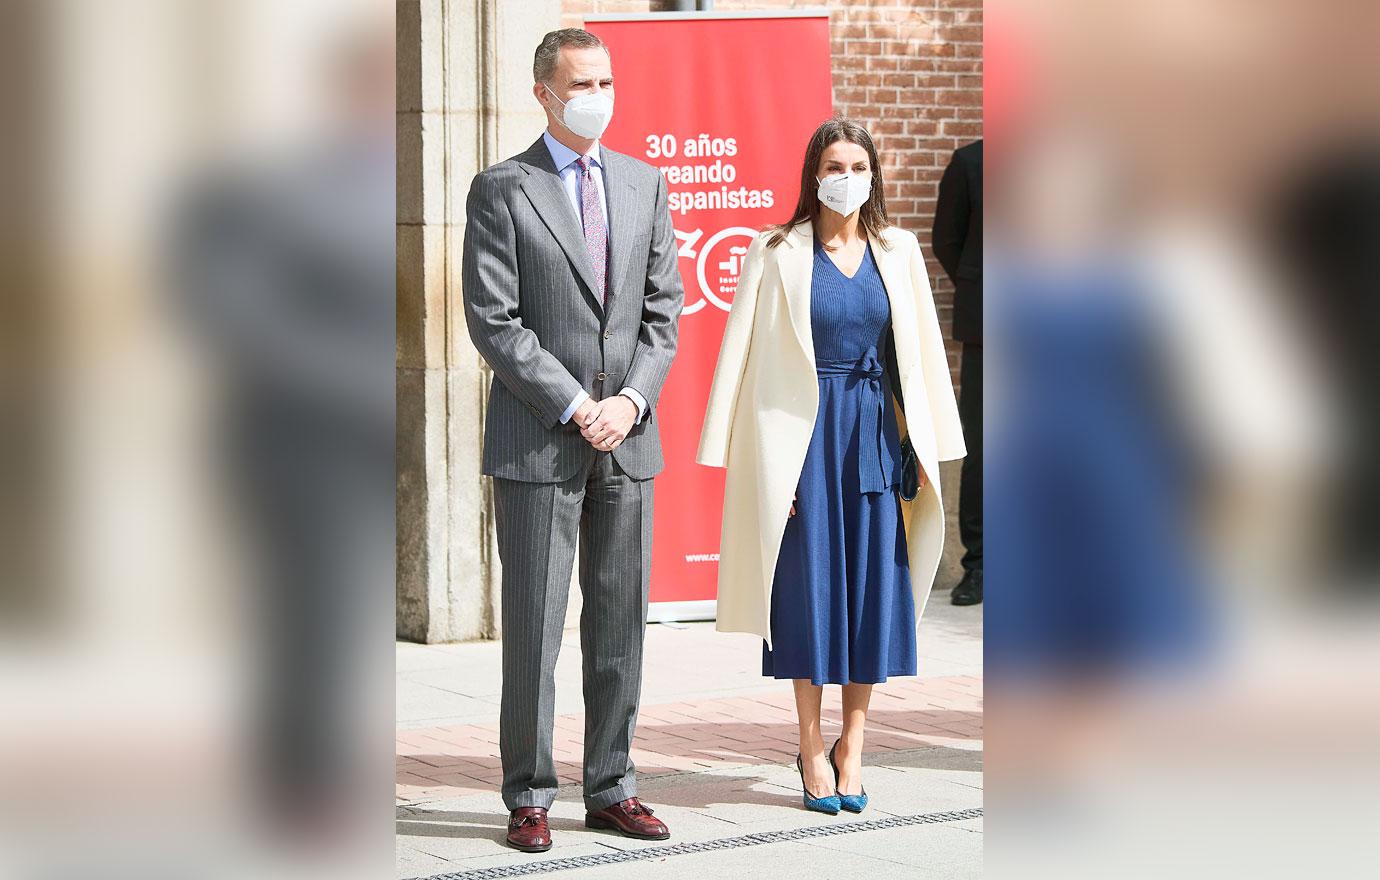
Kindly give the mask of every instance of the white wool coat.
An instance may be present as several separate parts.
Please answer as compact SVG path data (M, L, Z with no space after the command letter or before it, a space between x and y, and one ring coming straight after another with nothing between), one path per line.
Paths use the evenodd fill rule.
M814 254L812 225L806 220L792 229L783 243L768 249L769 232L759 233L746 254L720 350L696 457L699 464L727 468L719 563L716 628L721 631L755 633L770 643L769 616L772 582L781 542L814 427L819 399L811 326L811 284ZM943 548L944 520L937 462L964 457L965 449L942 336L921 249L914 234L892 227L869 242L889 299L905 416L896 408L904 437L908 430L926 481L914 501L902 505L917 621L923 613Z

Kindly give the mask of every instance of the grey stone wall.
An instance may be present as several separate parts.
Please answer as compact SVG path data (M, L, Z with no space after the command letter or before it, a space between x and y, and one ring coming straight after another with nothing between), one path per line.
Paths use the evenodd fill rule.
M466 335L460 304L460 259L464 228L464 199L475 172L526 147L546 123L531 93L531 55L542 34L560 25L559 0L397 0L398 99L397 508L397 635L406 640L435 642L498 637L498 571L487 480L479 476L483 405L489 375Z

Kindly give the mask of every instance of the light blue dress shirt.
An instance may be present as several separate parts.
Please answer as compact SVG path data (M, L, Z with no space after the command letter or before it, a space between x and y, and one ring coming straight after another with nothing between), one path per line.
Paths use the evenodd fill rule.
M582 207L581 176L576 162L581 156L575 151L555 139L548 131L543 131L543 139L549 151L578 221L582 218ZM604 212L606 232L608 228L608 205L598 142L587 155L591 162L591 175L599 192L601 207ZM640 423L646 412L647 404L642 394L628 385L619 392L633 401L638 409L638 415L635 423ZM568 422L578 408L590 395L581 389L561 417L562 424Z

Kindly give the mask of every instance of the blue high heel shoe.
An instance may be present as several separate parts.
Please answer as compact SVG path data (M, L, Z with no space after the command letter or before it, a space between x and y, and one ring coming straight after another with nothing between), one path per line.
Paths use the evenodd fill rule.
M841 794L837 795L841 808L850 812L859 813L867 806L868 798L865 791L863 787L859 795L847 795ZM835 753L839 740L836 740L829 753L829 761L834 771L837 789L840 772L835 757Z
M840 810L841 803L839 796L835 794L818 798L812 797L805 784L803 773L803 765L801 756L798 752L796 764L801 777L803 793L803 803L807 809L821 812L835 816Z

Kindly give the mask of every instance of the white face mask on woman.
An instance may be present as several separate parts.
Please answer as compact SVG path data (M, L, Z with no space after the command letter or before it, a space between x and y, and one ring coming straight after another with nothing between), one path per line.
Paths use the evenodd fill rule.
M602 92L580 94L573 97L567 102L562 101L549 84L546 84L549 92L563 107L563 113L553 113L562 124L573 133L584 138L596 139L600 137L610 123L613 112L613 99Z
M818 179L817 197L827 207L846 217L858 210L869 199L871 188L871 172L852 174L846 172Z

